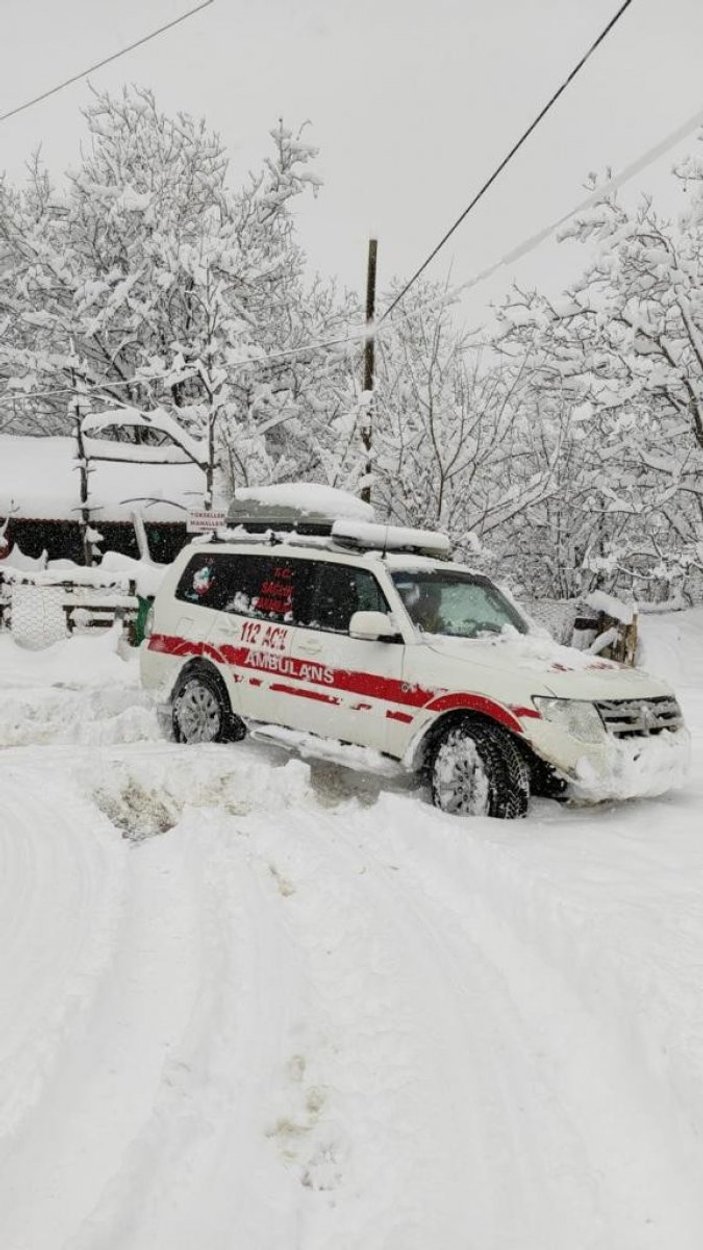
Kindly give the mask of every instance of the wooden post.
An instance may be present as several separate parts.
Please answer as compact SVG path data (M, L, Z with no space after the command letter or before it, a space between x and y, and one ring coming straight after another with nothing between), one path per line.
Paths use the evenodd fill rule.
M89 474L82 429L82 415L80 399L75 372L71 368L71 381L74 392L73 411L74 409L75 434L77 446L77 458L79 470L80 507L82 542L84 563L87 568L93 565L93 550L89 535L91 520L89 502Z
M364 390L365 396L364 419L361 431L361 435L365 456L364 476L367 479L361 490L361 497L364 502L371 503L371 488L369 479L372 467L371 453L372 449L372 397L374 386L374 333L371 329L365 340L364 365ZM366 303L366 327L372 327L375 314L375 306L377 255L377 239L369 239Z

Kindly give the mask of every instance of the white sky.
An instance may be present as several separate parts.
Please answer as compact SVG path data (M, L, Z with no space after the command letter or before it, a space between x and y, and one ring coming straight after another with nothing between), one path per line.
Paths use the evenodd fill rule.
M118 90L126 80L153 88L163 111L202 114L228 145L235 182L267 151L267 132L281 114L288 125L310 120L308 136L321 150L317 167L326 182L317 200L299 208L300 236L314 266L363 292L368 232L379 235L379 285L415 269L619 6L619 0L318 0L217 0L199 15L92 76L95 87ZM588 170L620 169L703 106L700 66L703 37L703 0L636 0L504 176L435 262L431 274L463 282L578 202ZM0 114L186 11L188 0L1 0ZM0 126L0 165L16 181L29 154L40 143L50 169L58 172L75 158L83 127L80 111L90 96L83 81ZM515 271L521 282L556 286L574 270L574 250L545 244ZM472 294L466 306L472 322L484 318L487 303L509 285L506 273ZM665 188L674 153L640 178L646 188Z

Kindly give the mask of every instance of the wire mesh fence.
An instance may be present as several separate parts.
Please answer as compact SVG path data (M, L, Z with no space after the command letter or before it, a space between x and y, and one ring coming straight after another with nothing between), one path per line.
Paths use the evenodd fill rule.
M48 647L72 634L109 628L117 618L128 627L136 620L139 606L134 582L124 577L100 577L96 574L85 580L57 580L43 572L35 575L0 573L0 628L10 632L15 642L24 647L37 650Z
M564 645L571 645L574 635L574 630L580 604L575 600L524 600L522 605L529 616L536 624L546 629L556 641Z
M60 587L25 584L14 584L11 588L11 604L10 609L11 629L14 640L21 646L31 649L42 649L66 637L68 631L66 617L63 608L63 594Z

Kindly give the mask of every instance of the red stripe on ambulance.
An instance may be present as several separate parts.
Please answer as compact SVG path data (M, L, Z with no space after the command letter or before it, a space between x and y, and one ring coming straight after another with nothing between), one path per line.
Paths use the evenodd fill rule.
M396 679L361 671L337 669L273 652L255 651L247 647L223 644L217 649L207 643L191 641L170 635L153 634L148 643L148 649L178 657L205 655L233 669L243 668L324 686L342 692L436 713L464 709L485 714L519 735L523 732L518 716L539 715L524 707L509 709L484 696L470 693L449 693L442 689L428 689ZM341 699L277 683L269 688L275 692L320 699L338 705ZM387 712L389 719L402 720L406 714ZM357 704L355 710L369 709L370 705ZM242 675L233 672L234 680L242 680ZM407 723L413 720L414 716L407 716Z

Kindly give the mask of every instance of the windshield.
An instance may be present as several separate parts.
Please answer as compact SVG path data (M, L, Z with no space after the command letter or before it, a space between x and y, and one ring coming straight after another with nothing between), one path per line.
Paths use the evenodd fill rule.
M468 573L430 569L392 572L392 579L414 624L426 633L465 638L474 638L489 634L499 634L505 626L511 626L522 634L527 632L527 624L520 614L488 579Z

